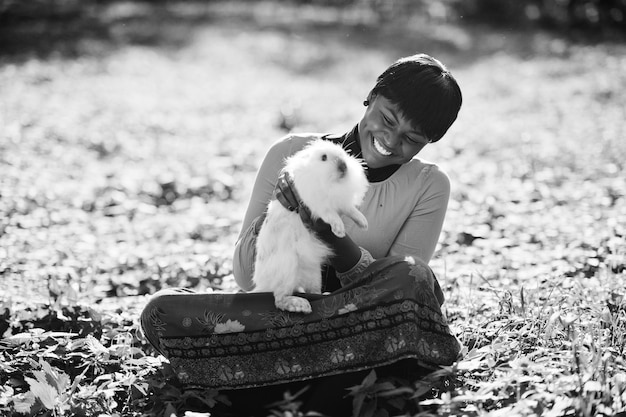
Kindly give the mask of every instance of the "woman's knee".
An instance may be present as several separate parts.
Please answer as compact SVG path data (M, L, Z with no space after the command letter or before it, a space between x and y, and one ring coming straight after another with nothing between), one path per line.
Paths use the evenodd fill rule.
M149 342L159 351L159 347L158 334L161 321L158 316L164 313L173 302L172 297L173 296L188 294L193 293L193 291L183 288L166 288L158 291L151 296L150 299L144 307L140 316L140 321L142 332Z
M418 268L425 271L428 273L432 274L432 270L430 268L427 263L420 258L415 256L407 256L405 259L408 264L414 269Z
M141 317L142 327L144 323L154 311L162 310L167 305L171 303L171 296L175 296L180 295L194 293L194 291L184 288L166 288L158 291L152 295L144 308L142 312Z
M445 302L445 298L439 284L436 276L434 272L427 263L420 259L415 257L410 257L405 260L409 265L410 271L407 277L407 279L413 280L416 284L425 288L429 288L434 296L438 304L441 305Z

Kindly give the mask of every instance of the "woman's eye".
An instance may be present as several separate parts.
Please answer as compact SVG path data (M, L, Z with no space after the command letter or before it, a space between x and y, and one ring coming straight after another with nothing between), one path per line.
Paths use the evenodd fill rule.
M420 146L426 145L427 142L422 141L422 140L409 137L407 137L407 141L411 144L413 145Z

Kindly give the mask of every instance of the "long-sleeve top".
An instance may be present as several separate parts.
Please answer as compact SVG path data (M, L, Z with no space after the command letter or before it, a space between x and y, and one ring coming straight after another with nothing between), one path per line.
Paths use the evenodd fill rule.
M345 217L346 232L362 250L361 260L350 272L364 269L372 260L394 255L411 256L428 263L433 255L442 228L450 193L450 183L447 175L434 164L423 161L415 157L407 163L396 167L392 174L377 182L370 181L369 188L359 209L365 216L368 222L368 230L362 229ZM272 145L265 156L257 175L250 200L235 249L233 261L233 271L236 282L243 290L248 291L253 288L252 277L254 269L256 237L261 226L262 216L271 200L278 177L286 159L303 148L311 141L324 136L320 134L292 134L283 138Z

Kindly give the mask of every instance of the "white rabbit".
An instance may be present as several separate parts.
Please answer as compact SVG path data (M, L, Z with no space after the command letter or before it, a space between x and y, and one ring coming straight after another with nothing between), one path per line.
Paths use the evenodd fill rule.
M293 312L311 313L310 303L304 298L292 295L295 290L321 294L321 267L332 253L332 249L304 225L298 213L287 209L278 201L274 199L268 205L267 214L257 238L254 276L255 292L273 292L276 308ZM357 208L363 199L368 187L368 182L360 161L350 155L339 145L325 140L320 139L312 142L303 149L287 159L284 169L292 179L291 187L310 211L312 220L321 219L330 225L333 233L339 237L345 237L345 228L341 215L349 217L360 227L367 228L367 219Z

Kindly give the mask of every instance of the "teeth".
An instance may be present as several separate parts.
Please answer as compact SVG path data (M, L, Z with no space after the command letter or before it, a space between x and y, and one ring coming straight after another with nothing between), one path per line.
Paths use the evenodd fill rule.
M373 141L374 146L377 151L384 156L388 156L391 155L391 152L387 151L381 144L378 140L379 139L374 138Z

